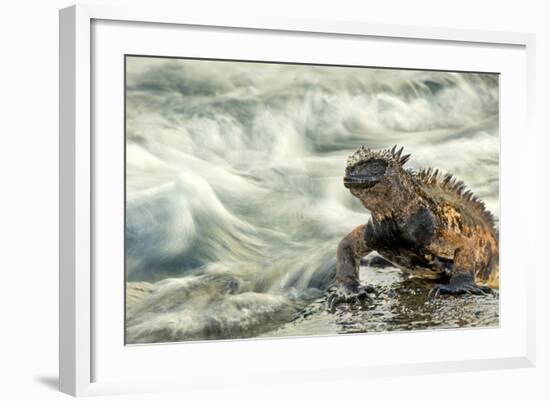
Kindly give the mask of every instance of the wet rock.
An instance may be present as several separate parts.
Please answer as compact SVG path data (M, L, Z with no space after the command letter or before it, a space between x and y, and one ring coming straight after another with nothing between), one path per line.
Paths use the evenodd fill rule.
M392 263L380 255L374 252L362 259L361 260L361 266L380 268L392 267L393 265Z
M326 298L337 289L333 287L326 291L323 300L317 299L304 308L299 318L274 332L266 333L267 336L338 334L419 330L430 329L455 329L463 327L484 327L499 326L499 312L498 291L496 295L428 298L428 293L434 283L416 279L411 279L404 275L395 267L381 269L377 268L361 268L360 277L363 286L370 285L374 287L376 295L372 295L372 302L368 304L338 304L332 312L327 312L325 306Z

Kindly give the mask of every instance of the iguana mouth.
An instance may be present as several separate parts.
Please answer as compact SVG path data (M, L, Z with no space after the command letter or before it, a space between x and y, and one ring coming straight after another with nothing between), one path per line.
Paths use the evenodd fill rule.
M364 175L353 175L349 176L345 176L343 179L344 185L347 188L355 187L370 188L377 184L381 179L381 177L375 177Z

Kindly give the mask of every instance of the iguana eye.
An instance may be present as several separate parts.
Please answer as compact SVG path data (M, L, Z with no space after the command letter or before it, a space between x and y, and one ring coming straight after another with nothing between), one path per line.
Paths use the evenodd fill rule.
M362 175L373 176L380 176L384 175L387 167L387 162L383 160L371 160L366 162L356 168L356 174Z

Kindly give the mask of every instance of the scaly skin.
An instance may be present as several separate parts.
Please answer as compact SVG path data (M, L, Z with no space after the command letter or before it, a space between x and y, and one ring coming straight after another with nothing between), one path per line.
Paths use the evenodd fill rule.
M417 171L402 168L411 155L401 156L402 150L397 151L395 146L390 150L375 151L361 147L349 157L344 184L371 213L371 218L367 223L356 228L341 241L338 247L336 279L338 290L329 300L330 308L341 302L350 302L368 298L369 289L362 288L359 281L359 260L374 250L403 270L419 277L438 281L431 292L435 295L483 294L499 287L498 237L492 216L485 207L464 185L449 174L442 175L436 170L428 169Z

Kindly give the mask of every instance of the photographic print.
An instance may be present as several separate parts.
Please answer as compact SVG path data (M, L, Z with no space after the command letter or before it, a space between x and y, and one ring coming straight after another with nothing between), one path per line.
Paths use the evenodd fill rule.
M394 69L363 66L343 66L139 56L125 56L125 342L136 344L256 338L332 335L380 332L499 327L499 76L491 73Z

